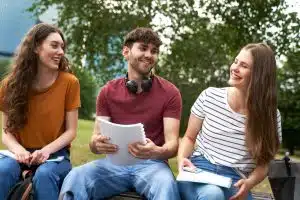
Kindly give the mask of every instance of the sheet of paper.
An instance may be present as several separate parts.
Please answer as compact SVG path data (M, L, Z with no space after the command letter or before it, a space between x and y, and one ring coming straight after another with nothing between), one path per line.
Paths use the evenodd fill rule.
M4 156L10 157L14 159L16 159L15 155L13 154L15 153L13 153L8 150L0 150L0 158L6 157ZM60 156L46 160L46 162L59 162L63 160L64 158L64 156Z
M146 139L143 124L140 123L136 124L125 125L117 124L102 119L98 117L97 116L97 120L99 124L101 134L106 136L110 138L110 142L113 144L117 145L119 148L117 153L113 154L107 154L107 157L110 162L117 165L130 165L141 161L143 160L133 157L128 151L128 145L132 143L139 142L143 142L141 143L146 144Z
M176 181L187 181L194 182L211 184L216 185L227 188L230 188L232 184L232 180L233 179L216 174L199 169L196 173L182 170L179 173L176 179L178 180Z
M64 160L64 156L60 156L52 158L51 158L45 161L48 162L59 162L63 160Z
M8 150L0 150L0 156L3 157L5 156L10 157L14 159L16 159L15 155L13 154L15 153L13 153Z

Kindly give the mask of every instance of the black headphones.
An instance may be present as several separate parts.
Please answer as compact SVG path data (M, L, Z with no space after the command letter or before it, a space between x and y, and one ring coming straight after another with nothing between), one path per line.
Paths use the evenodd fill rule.
M126 81L125 85L129 92L135 94L136 94L138 90L138 83L134 80L128 80L128 74L127 72L125 79L125 83ZM141 87L143 92L149 92L152 86L152 83L153 75L151 72L150 77L143 77L142 84L141 82Z

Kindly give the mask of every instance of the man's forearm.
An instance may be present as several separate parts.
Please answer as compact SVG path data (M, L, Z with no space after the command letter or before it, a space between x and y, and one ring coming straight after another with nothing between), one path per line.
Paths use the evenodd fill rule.
M176 156L178 148L178 140L175 141L169 142L168 142L164 144L164 145L160 147L158 146L155 151L153 157L155 159L163 160L167 160L168 159Z

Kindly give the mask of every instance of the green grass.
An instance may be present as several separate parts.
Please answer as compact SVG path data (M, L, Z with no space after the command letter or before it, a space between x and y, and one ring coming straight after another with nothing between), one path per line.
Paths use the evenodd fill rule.
M79 120L78 131L78 133L76 139L72 142L71 151L71 161L74 167L75 166L80 165L93 160L103 157L104 156L96 155L90 152L88 144L90 140L92 133L94 122L92 121L83 120ZM253 191L260 192L266 192L271 193L271 188L268 180L266 178L265 180L254 188ZM169 159L169 163L173 172L176 177L177 173L178 175L176 158ZM0 141L0 149L5 149L4 145ZM294 157L291 158L298 159L300 158ZM282 155L278 155L278 157L282 157ZM1 128L1 124L0 122L0 126ZM1 115L0 118L1 120Z

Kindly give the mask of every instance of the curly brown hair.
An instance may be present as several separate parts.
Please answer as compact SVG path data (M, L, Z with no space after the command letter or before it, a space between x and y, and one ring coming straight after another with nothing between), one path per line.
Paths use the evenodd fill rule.
M159 35L150 28L142 27L138 27L130 32L125 36L123 46L126 46L130 48L132 47L133 43L138 42L151 43L157 47L158 49L162 43L162 42L159 37Z
M7 115L7 123L5 128L5 132L9 132L15 134L22 130L27 122L28 102L28 95L31 88L34 80L37 74L38 64L38 56L35 51L38 46L52 33L59 33L63 41L66 43L63 35L61 31L55 26L48 24L44 23L40 23L32 27L26 35L17 50L15 54L14 60L12 64L12 69L11 73L7 77L5 83L5 94L3 98L3 103L5 112ZM64 71L71 72L67 58L63 56L59 64L59 70ZM64 46L64 50L65 52L66 44Z

